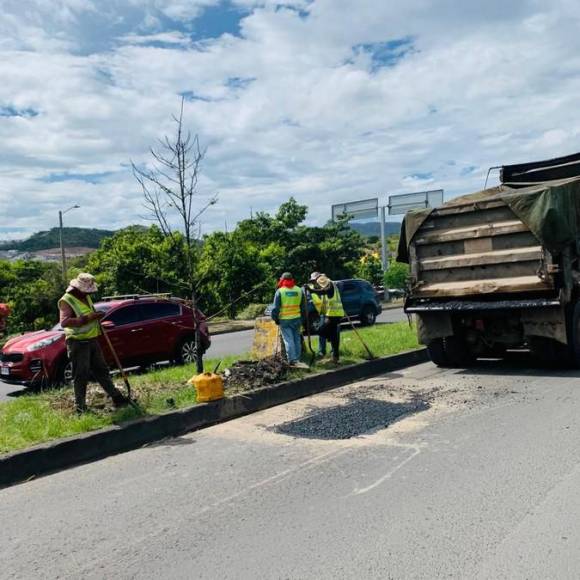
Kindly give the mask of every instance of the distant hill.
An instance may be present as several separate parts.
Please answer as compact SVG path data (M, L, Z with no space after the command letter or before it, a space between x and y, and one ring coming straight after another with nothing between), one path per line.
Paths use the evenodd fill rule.
M53 228L48 231L37 232L25 240L19 241L14 241L0 242L0 250L16 250L20 252L36 252L44 250L48 250L60 247L59 228ZM113 235L113 231L97 229L80 228L72 227L68 228L66 226L63 230L64 243L67 248L79 247L97 249L102 240Z
M350 224L351 228L360 233L363 237L378 236L380 235L380 222L351 222ZM385 233L387 237L394 235L398 236L400 234L401 224L400 222L385 222Z

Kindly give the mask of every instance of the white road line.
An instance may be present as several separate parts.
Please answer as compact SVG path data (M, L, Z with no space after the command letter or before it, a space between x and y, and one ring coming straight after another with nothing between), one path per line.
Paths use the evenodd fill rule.
M394 465L381 477L373 483L363 488L357 488L353 491L353 495L362 495L378 487L391 477L400 469L416 457L421 453L421 447L418 445L400 445L411 450L411 454L400 462Z
M230 502L255 490L270 484L276 484L286 479L295 473L303 471L313 468L334 458L344 454L353 449L351 448L341 448L315 457L307 461L285 470L279 473L255 483L234 494L221 499L208 505L198 512L197 515L200 515Z

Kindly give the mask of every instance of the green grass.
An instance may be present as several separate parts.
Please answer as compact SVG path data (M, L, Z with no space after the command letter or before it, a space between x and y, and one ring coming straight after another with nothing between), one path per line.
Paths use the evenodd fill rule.
M419 347L415 328L411 328L407 322L401 322L387 325L378 325L367 328L357 329L359 334L371 351L375 356L386 356ZM341 336L341 353L342 363L355 362L368 358L366 351L358 338L354 332L343 332Z
M38 443L86 432L126 421L144 415L155 415L177 408L183 408L196 404L196 390L186 382L195 374L194 364L186 366L161 368L148 373L131 375L130 380L134 393L140 404L141 410L130 408L115 411L105 404L106 400L99 389L94 390L88 402L96 410L78 417L72 409L72 389L58 389L38 394L25 395L9 402L0 403L0 454L28 447ZM384 356L418 347L416 333L406 322L360 329L359 333L375 356ZM366 352L354 332L343 332L341 340L341 365L351 364L367 358ZM248 354L236 357L226 357L222 359L206 359L204 369L212 372L219 361L222 371L237 360L248 358ZM312 372L329 368L323 363L315 366ZM302 376L309 371L293 371L293 375ZM312 341L316 350L317 338Z

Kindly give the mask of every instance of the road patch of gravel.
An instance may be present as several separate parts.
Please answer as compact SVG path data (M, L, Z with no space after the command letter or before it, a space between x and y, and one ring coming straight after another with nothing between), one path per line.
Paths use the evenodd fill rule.
M409 401L399 402L392 402L378 399L357 396L349 398L347 403L314 410L305 416L273 427L273 431L280 434L296 437L326 440L341 440L353 438L386 427L408 415L424 411L429 408L429 403L420 398L413 398Z

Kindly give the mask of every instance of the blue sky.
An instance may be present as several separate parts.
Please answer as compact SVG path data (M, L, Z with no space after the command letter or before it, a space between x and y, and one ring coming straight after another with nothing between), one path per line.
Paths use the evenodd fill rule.
M144 222L140 190L130 172L130 161L147 165L149 147L174 130L171 117L178 112L181 95L186 95L185 122L207 149L199 185L200 205L217 193L220 202L204 215L202 231L220 229L259 210L273 210L291 195L309 206L312 223L326 222L333 203L378 195L384 203L388 194L443 188L450 197L483 187L488 166L556 156L580 150L580 123L576 113L580 92L580 6L573 0L454 1L450 0L285 0L27 0L3 0L0 28L0 237L19 237L55 225L59 209L78 203L83 208L67 216L70 225L113 228Z

